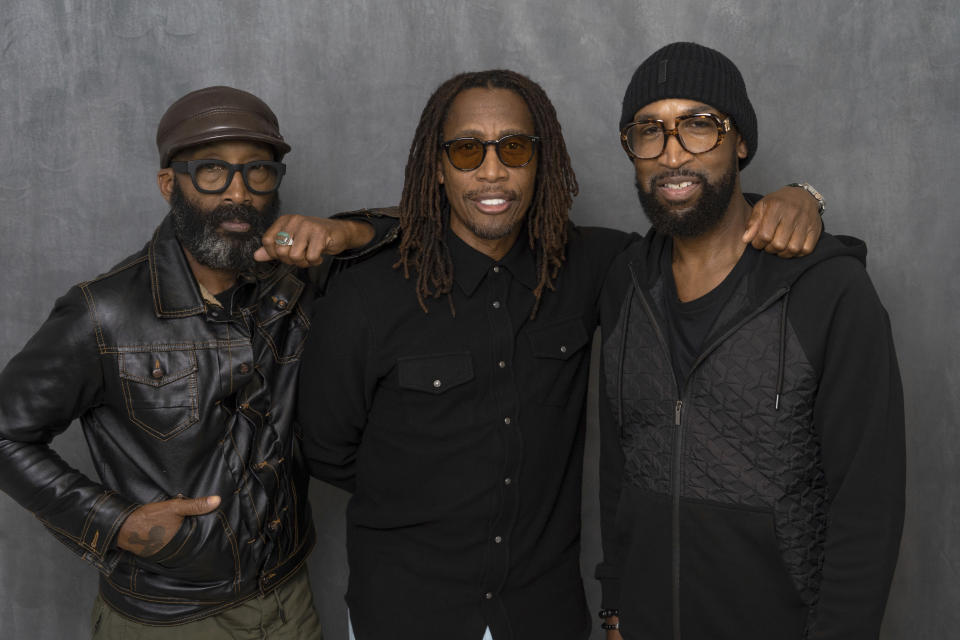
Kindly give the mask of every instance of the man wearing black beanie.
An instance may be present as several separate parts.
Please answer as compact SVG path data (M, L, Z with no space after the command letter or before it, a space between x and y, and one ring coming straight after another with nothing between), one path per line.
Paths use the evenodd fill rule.
M741 190L739 174L757 152L757 119L739 70L725 55L697 44L681 42L662 47L639 66L626 89L620 125L622 145L635 166L638 195L654 229L613 263L605 284L601 312L603 340L601 376L601 503L604 558L596 570L603 587L602 617L610 639L877 639L897 555L904 510L904 424L902 390L888 317L864 269L866 247L857 239L824 235L811 255L780 261L745 244L741 231L752 206Z

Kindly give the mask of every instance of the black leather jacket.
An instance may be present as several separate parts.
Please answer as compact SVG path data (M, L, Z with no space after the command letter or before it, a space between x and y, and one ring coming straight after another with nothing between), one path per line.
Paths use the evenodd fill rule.
M144 248L98 278L75 286L58 302L47 321L0 375L0 488L34 513L59 539L101 571L100 592L111 605L129 617L152 624L175 624L204 617L278 585L303 564L315 537L307 496L308 479L294 428L294 398L299 359L309 327L309 303L313 293L300 270L271 263L242 278L232 297L232 312L204 301L167 217ZM141 504L180 496L220 495L223 501L214 514L187 518L171 542L147 560L117 549L115 540L124 518ZM68 466L48 444L79 417L101 482L96 482Z

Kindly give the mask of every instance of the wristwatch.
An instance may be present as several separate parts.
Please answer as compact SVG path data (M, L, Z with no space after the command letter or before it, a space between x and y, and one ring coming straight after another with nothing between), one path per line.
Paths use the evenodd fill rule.
M808 192L813 197L818 201L818 212L821 216L824 214L825 206L825 201L820 192L807 182L803 182L801 183L791 183L787 186L801 188Z

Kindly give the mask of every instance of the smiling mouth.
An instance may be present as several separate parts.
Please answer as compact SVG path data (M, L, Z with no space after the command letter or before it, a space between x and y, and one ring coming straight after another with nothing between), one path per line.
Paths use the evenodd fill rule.
M697 193L701 184L701 180L695 177L679 176L671 176L666 178L662 178L656 181L656 190L663 198L671 202L679 203L687 200Z
M500 194L483 197L475 196L467 198L480 212L491 215L494 215L502 213L509 209L515 199L505 194Z

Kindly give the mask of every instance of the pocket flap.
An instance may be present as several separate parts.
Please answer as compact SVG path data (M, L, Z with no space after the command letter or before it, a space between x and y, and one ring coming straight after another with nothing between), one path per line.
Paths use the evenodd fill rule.
M403 388L435 394L441 394L448 390L474 379L471 356L469 352L458 353L405 357L399 358L397 364L398 368L399 384Z
M579 316L556 322L550 325L532 330L528 333L531 343L533 356L543 358L568 359L587 344L590 338L587 333Z
M119 374L121 378L158 388L180 379L197 371L197 363L195 351L171 351L124 353L119 356L118 361Z

